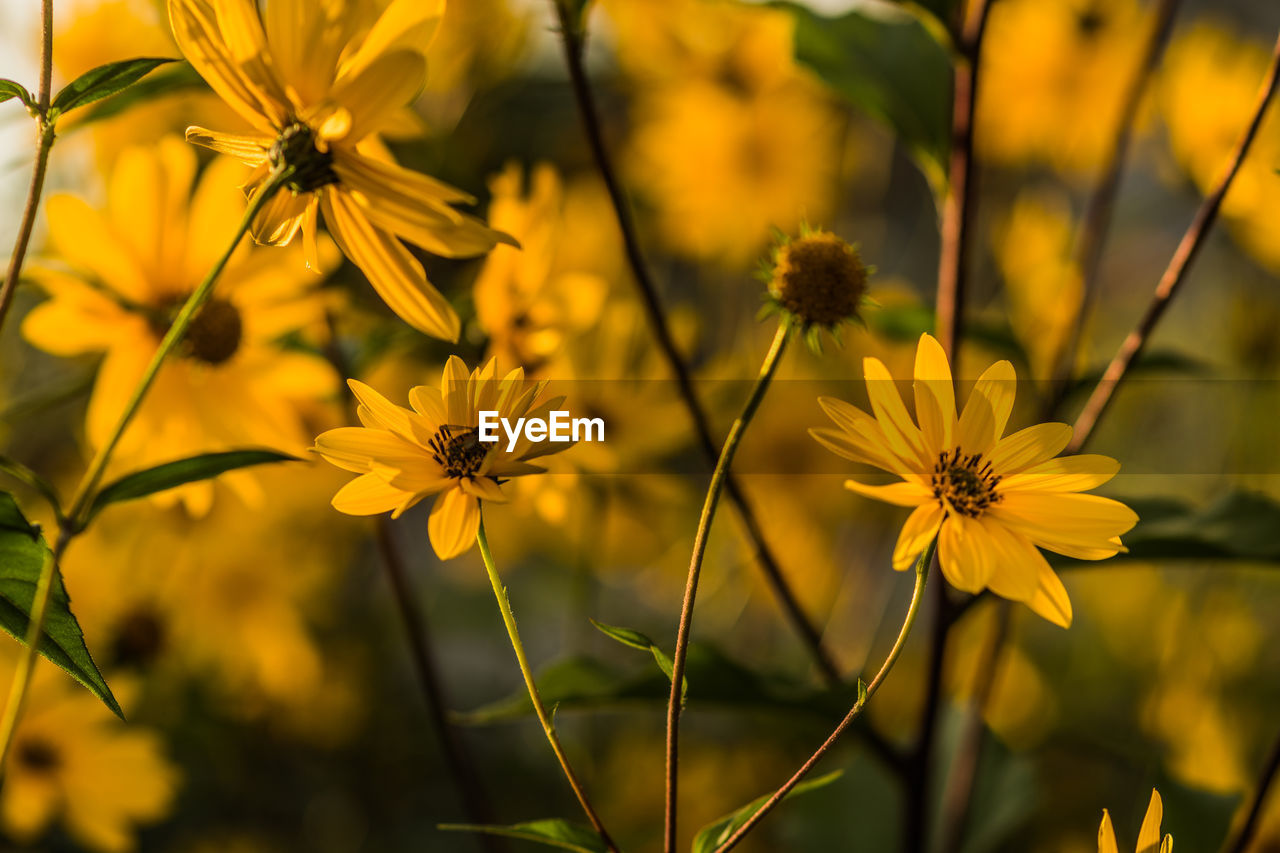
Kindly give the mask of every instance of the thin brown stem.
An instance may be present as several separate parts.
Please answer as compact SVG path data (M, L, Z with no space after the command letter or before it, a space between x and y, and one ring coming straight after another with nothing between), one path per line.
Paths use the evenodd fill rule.
M937 721L941 708L947 644L956 618L955 606L951 603L944 584L938 584L934 595L935 611L928 649L925 695L917 739L907 758L906 767L906 807L904 811L904 850L919 853L926 848L929 807L928 793L931 789L931 773L934 760L933 751L937 733Z
M860 693L858 700L825 741L783 785L724 842L715 849L714 853L726 853L735 846L771 812L826 754L858 717L870 699L877 691L898 659L917 616L927 582L936 547L936 538L917 561L915 569L916 576L911 599L905 619L893 646L881 667L872 680Z
M1082 410L1074 425L1074 435L1065 452L1077 453L1084 447L1131 366L1143 350L1160 319L1185 280L1187 271L1202 247L1211 228L1215 222L1223 201L1246 157L1280 81L1280 37L1278 37L1266 75L1260 89L1251 119L1235 146L1224 173L1211 193L1205 198L1175 251L1143 315L1122 343Z
M740 414L731 427L714 469L697 527L682 606L672 668L667 720L666 749L665 824L664 853L674 853L676 844L677 818L679 718L683 702L683 682L695 600L703 560L717 505L738 445L767 391L791 333L790 321L784 320L779 326L751 393Z
M710 464L714 464L719 453L706 411L697 396L689 369L671 333L656 286L646 264L630 209L603 138L602 123L583 63L585 35L564 0L552 0L558 16L565 60L577 106L594 161L607 190L622 237L626 258L639 293L648 323L664 358L676 380L678 392L693 424L701 452ZM785 616L805 646L828 685L840 684L840 670L831 654L823 644L820 630L812 623L786 579L747 497L736 478L730 475L726 483L726 491L740 518L745 532L754 545L756 560Z
M962 328L966 291L970 234L977 197L972 185L974 174L974 118L978 95L980 50L989 10L989 0L974 0L967 12L957 45L960 55L954 66L954 79L950 149L947 191L943 201L941 228L941 245L936 298L936 323L939 341L954 368L958 359L957 350Z
M1011 602L1002 600L998 603L994 629L980 659L975 679L973 699L961 727L961 732L943 792L940 831L944 853L957 853L961 848L967 822L969 807L985 740L985 718L998 672L1000 657L1008 638L1011 626L1013 606Z
M1067 389L1091 309L1097 296L1098 278L1106 237L1112 220L1115 204L1143 95L1164 51L1181 0L1159 0L1154 13L1154 20L1137 69L1123 95L1118 126L1100 171L1100 176L1088 203L1075 240L1072 267L1079 276L1082 290L1080 304L1069 335L1053 361L1050 408L1056 408Z
M1261 771L1245 822L1233 842L1223 848L1228 853L1245 853L1249 846L1256 832L1270 788L1280 772L1280 737L1273 746L1269 756Z
M39 79L36 152L33 171L17 235L4 282L0 286L0 329L1 331L13 301L32 234L47 173L49 155L55 140L55 122L49 119L52 69L52 0L41 0L41 43Z
M462 806L470 822L483 825L495 823L489 801L476 769L474 760L464 740L446 717L448 702L438 668L430 646L430 634L422 611L415 602L400 547L395 539L391 520L381 515L375 525L376 542L381 562L385 569L404 630L416 677L426 705L430 723L455 786ZM501 853L508 848L495 836L481 834L476 837L481 846L491 853Z

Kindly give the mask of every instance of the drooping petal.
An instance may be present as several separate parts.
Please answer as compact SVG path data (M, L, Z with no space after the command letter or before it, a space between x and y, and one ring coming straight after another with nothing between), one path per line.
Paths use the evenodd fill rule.
M1074 492L1090 490L1109 481L1118 473L1120 466L1118 461L1110 457L1094 454L1084 454L1070 457L1054 458L1025 469L1020 473L1004 478L999 485L1000 492L1023 491L1060 492Z
M1061 423L1045 423L1028 427L1001 439L990 453L989 460L996 473L1006 477L1018 473L1026 468L1056 456L1072 438L1073 430L1069 425Z
M847 479L844 484L845 488L869 498L900 506L915 507L925 502L934 500L932 492L918 482L906 481L884 485L870 485Z
M1060 579L1045 560L1039 568L1039 585L1035 593L1027 603L1031 610L1052 623L1064 628L1069 628L1073 618L1072 606L1067 593Z
M475 541L480 522L480 506L477 498L457 488L450 488L441 493L437 498L431 512L428 524L429 539L438 557L443 560L453 558L467 551Z
M941 527L938 544L939 564L947 581L960 590L975 594L981 591L987 584L992 572L991 549L983 530L972 520L962 515L952 514L947 517Z
M1103 817L1099 828L1098 841L1098 849L1099 853L1118 853L1118 849L1113 828L1111 819L1108 811L1104 809Z
M397 489L375 473L366 473L354 479L339 490L332 499L333 507L344 514L361 516L377 514L394 510L404 501L407 495L404 491Z
M956 416L953 381L946 355L937 340L925 333L919 341L914 369L914 392L917 417L926 448L939 452L953 447Z
M389 308L408 323L426 334L449 341L457 341L462 324L453 308L429 282L421 265L394 236L373 226L353 199L342 192L330 189L323 193L322 210L335 240L346 255L363 271Z
M280 189L268 200L252 222L251 233L255 242L261 245L280 247L289 245L301 228L304 216L313 197L311 193L296 194L287 189Z
M1160 831L1163 812L1162 800L1158 792L1153 788L1152 795L1139 832L1136 849L1137 853L1158 853L1161 842L1161 835Z
M957 443L967 454L989 454L1004 431L1013 406L1016 387L1016 374L1010 362L1002 360L988 367L978 379L959 418L956 437Z
M893 568L898 571L904 571L912 566L914 562L938 533L938 529L943 519L943 510L940 504L932 501L919 506L910 514L899 535L892 558Z

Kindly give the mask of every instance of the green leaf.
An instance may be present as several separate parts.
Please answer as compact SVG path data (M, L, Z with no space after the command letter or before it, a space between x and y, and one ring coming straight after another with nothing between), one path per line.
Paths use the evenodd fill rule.
M51 105L53 109L64 113L76 108L85 106L122 91L161 65L177 61L169 58L136 58L106 64L87 71L69 84L56 95Z
M674 664L672 658L665 653L657 644L644 634L628 628L609 625L590 618L591 624L606 635L626 646L651 653L660 670L671 680L674 676ZM687 696L688 688L688 679L686 675L682 677L681 694L683 702Z
M0 472L20 481L40 493L49 504L61 522L62 517L60 501L56 491L50 483L33 470L19 462L0 455Z
M772 794L767 794L708 825L699 831L693 840L692 853L711 853L752 817L771 798ZM816 778L801 782L785 795L783 801L789 800L795 796L823 787L837 780L844 773L841 769Z
M1129 551L1112 559L1222 559L1270 562L1280 561L1280 537L1275 536L1280 527L1280 504L1265 494L1238 489L1227 492L1201 508L1174 498L1124 499L1139 515L1140 521L1131 532L1122 537Z
M163 464L127 475L104 487L94 499L86 516L85 524L109 504L143 497L190 483L212 478L232 470L263 464L292 461L301 461L297 457L271 450L237 450L210 453Z
M31 524L22 513L11 495L0 491L0 627L24 644L30 621L29 616L39 576L46 559L52 559L52 554L38 526ZM39 653L64 670L98 697L117 715L123 719L123 712L88 651L79 625L71 610L69 597L65 589L59 569L55 565L52 584L41 641L38 648Z
M525 840L556 848L584 853L607 853L608 849L598 834L592 828L560 819L544 819L510 825L442 824L437 827L442 830L483 833Z
M135 106L172 94L207 89L207 84L188 63L184 62L145 77L110 99L98 102L77 117L75 128L81 128L123 113Z
M0 103L17 97L30 111L38 109L38 105L28 90L18 82L5 78L0 78Z
M830 87L858 109L886 125L912 154L935 190L945 184L950 133L953 74L950 54L922 19L901 7L879 0L862 0L854 9L839 17L825 17L795 3L777 2L771 5L790 11L795 20L795 53L797 61L810 68Z

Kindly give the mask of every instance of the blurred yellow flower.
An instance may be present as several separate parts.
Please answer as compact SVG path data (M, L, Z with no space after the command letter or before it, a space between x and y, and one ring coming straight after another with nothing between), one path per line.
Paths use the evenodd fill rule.
M222 157L210 165L192 193L196 153L174 136L153 147L123 151L111 176L107 203L101 210L72 195L54 195L47 203L52 252L65 266L46 265L30 272L52 298L33 309L22 324L25 337L38 347L60 356L105 353L87 412L88 443L96 447L108 438L174 315L232 237L244 206L232 184L241 166ZM337 375L322 357L282 347L278 339L294 331L323 332L326 299L315 290L318 279L303 268L297 253L275 254L243 244L228 263L221 287L197 316L176 358L168 359L112 459L115 470L133 470L201 452L260 445L298 453L306 448L312 414L320 414L337 386ZM207 481L157 496L160 501L183 500L196 515L208 510L213 488ZM256 475L246 470L227 477L245 499L257 499ZM327 265L337 253L325 242L316 249Z
M478 256L508 238L452 206L475 201L464 192L395 164L379 141L378 134L403 125L404 108L419 94L427 77L425 51L444 11L444 0L395 0L375 18L353 0L336 0L318 5L302 0L271 0L261 13L253 0L168 0L173 30L182 52L211 87L254 127L255 134L229 134L193 127L187 131L188 141L234 156L255 168L245 189L251 199L262 190L274 168L293 167L292 177L255 220L252 233L260 244L287 245L301 231L308 258L313 258L319 214L344 253L362 270L388 306L405 321L426 334L452 341L458 338L461 322L450 304L427 279L423 267L402 242L402 238L434 254L452 258Z
M802 220L821 221L831 214L840 171L840 116L815 83L798 68L792 56L792 19L785 11L719 0L680 0L674 3L617 1L607 6L617 25L617 48L621 64L636 80L636 96L632 108L634 130L624 161L629 176L653 206L662 238L676 251L695 258L717 260L738 268L758 257L774 228L794 233Z
M988 587L997 595L1028 604L1035 613L1063 627L1069 626L1073 612L1065 590L1038 547L1083 560L1105 559L1124 549L1118 537L1135 525L1138 516L1123 503L1098 496L1074 494L1107 483L1120 468L1110 457L1090 454L1054 459L1073 435L1069 425L1053 423L1032 426L1002 438L1014 401L1016 377L1008 361L999 361L982 373L957 420L951 369L939 343L926 333L918 344L914 373L916 419L913 423L887 369L876 357L863 360L866 382L874 417L842 401L823 397L819 403L840 429L813 429L810 434L828 449L847 458L900 476L901 482L873 486L849 479L845 487L865 496L914 509L901 531L893 557L894 569L905 571L936 536L939 563L946 579L958 589L975 594Z
M1011 327L1027 353L1033 378L1044 379L1051 377L1060 353L1067 344L1083 299L1083 286L1079 272L1072 260L1074 227L1068 198L1044 191L1026 191L1019 194L1003 226L996 234L995 258L1004 281L1004 289Z
M1207 192L1218 182L1231 152L1251 117L1256 104L1257 92L1269 61L1269 49L1258 42L1243 40L1209 23L1198 23L1171 43L1162 67L1158 89L1161 112L1167 125L1170 144L1177 162L1202 192ZM1273 272L1280 271L1280 240L1274 226L1280 211L1275 169L1280 160L1280 118L1273 109L1264 119L1249 154L1241 166L1221 207L1233 234L1255 258Z
M434 124L452 125L462 113L477 88L488 86L504 78L513 71L526 52L532 15L528 6L516 11L509 0L460 0L447 3L437 32L426 53L430 74L423 94L424 108Z
M317 437L314 449L334 465L360 475L334 495L333 507L350 515L368 515L391 511L393 519L428 496L437 495L428 523L428 535L440 559L454 558L472 547L480 521L480 499L503 503L509 499L501 487L509 478L545 471L528 460L567 449L568 443L552 441L532 442L524 431L512 446L503 436L491 445L479 440L479 412L492 411L514 424L519 418L543 418L563 403L563 398L544 398L542 383L525 380L523 368L516 368L500 380L496 377L496 359L469 373L460 358L451 356L445 366L439 391L422 385L409 390L412 411L393 404L361 381L348 380L360 404L357 413L364 426L333 429Z
M36 668L25 712L18 725L0 794L0 820L7 835L25 846L38 840L58 818L72 837L87 849L109 853L122 853L136 849L135 827L163 819L170 811L179 781L178 771L164 757L161 741L154 732L119 721L95 697L48 664ZM19 646L7 644L0 658L0 684L8 685L13 675Z
M1151 799L1140 830L1135 849L1136 853L1172 853L1173 845L1172 835L1167 834L1161 840L1160 829L1162 818L1162 801L1157 791L1153 789ZM1098 853L1118 853L1118 848L1109 813L1104 809L1098 837Z
M514 162L491 181L490 224L517 238L521 250L499 245L488 256L474 286L477 323L489 338L488 354L502 362L522 366L533 375L564 350L569 339L588 330L599 319L608 291L608 281L589 271L566 266L562 248L583 238L583 232L567 219L565 189L555 168L541 163L532 171L528 193L524 192L523 170Z
M1120 121L1127 87L1137 71L1151 25L1149 12L1134 0L1005 0L992 6L982 49L983 71L978 103L976 139L980 155L989 160L1008 164L1042 163L1087 177L1102 163Z

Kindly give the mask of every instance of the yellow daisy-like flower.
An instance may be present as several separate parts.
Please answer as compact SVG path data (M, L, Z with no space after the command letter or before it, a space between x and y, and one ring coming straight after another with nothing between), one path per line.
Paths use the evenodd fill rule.
M975 594L987 587L1000 596L1028 604L1035 613L1066 628L1073 616L1066 590L1038 548L1085 560L1104 559L1124 550L1119 537L1134 526L1138 516L1122 503L1099 496L1076 494L1107 482L1119 471L1119 463L1108 457L1090 454L1054 459L1072 438L1071 426L1059 423L1039 424L1002 437L1013 406L1016 378L1012 364L1001 360L980 375L958 419L952 377L945 353L935 339L926 334L919 341L914 372L916 419L913 423L885 365L873 357L863 362L874 417L842 401L823 397L819 403L840 429L811 429L816 440L840 456L893 473L903 481L886 485L869 485L851 480L845 486L865 496L914 509L901 531L893 556L894 569L906 570L936 536L939 562L945 578L958 589Z
M394 519L429 495L437 495L428 523L429 539L441 560L463 554L474 543L480 521L480 500L507 502L502 486L509 478L545 471L528 460L567 449L569 443L548 441L533 443L524 432L512 447L499 430L499 441L491 443L479 441L479 412L491 410L514 425L521 418L545 418L563 403L563 397L547 399L542 394L544 383L526 380L521 367L498 380L495 359L468 374L464 362L454 355L445 366L439 391L422 385L408 391L412 410L397 406L357 379L348 381L360 404L357 413L364 426L333 429L318 436L314 450L336 466L361 475L334 495L333 507L350 515L370 515L390 511Z
M136 848L135 826L156 822L169 814L180 778L177 769L167 761L157 733L119 721L94 697L53 666L36 668L26 711L16 729L0 795L0 824L9 838L25 846L37 841L59 817L69 834L86 849L108 853L122 853ZM0 659L0 685L9 685L19 647L13 645Z
M1173 840L1171 834L1166 834L1161 840L1161 825L1163 813L1161 798L1157 790L1153 789L1151 799L1141 827L1135 849L1136 853L1173 853ZM1104 809L1098 836L1098 853L1118 853L1118 847L1109 813Z
M227 134L192 126L187 132L188 141L231 155L255 168L245 189L251 199L263 189L273 169L290 165L294 174L255 220L252 233L259 243L285 246L300 232L311 258L320 214L345 255L363 271L389 308L424 334L456 341L461 322L448 302L428 281L422 266L402 242L402 238L434 254L450 258L479 256L508 238L452 206L475 203L467 193L395 164L377 135L402 125L406 107L425 86L425 52L444 10L444 0L394 0L376 19L354 0L269 0L261 14L254 0L168 0L174 35L184 55L217 93L256 129L256 134Z
M56 194L48 200L50 259L31 275L51 297L30 312L21 327L25 338L44 351L66 357L103 353L88 410L85 434L95 449L108 439L176 313L232 237L244 203L230 183L242 167L227 158L217 158L197 181L197 152L175 135L151 147L134 147L122 152L109 178L107 202L100 209L71 194ZM327 331L324 317L331 300L317 290L318 279L303 268L299 252L256 249L244 240L227 263L221 286L196 316L175 356L162 364L154 386L125 433L114 457L113 471L131 471L199 453L258 446L302 453L316 429L313 420L331 420L326 410L340 378L321 355L287 349L279 340L297 332L318 341ZM213 498L213 484L206 481L155 497L160 502L182 501L193 514L205 515ZM262 497L256 472L242 471L227 475L226 482L251 503ZM317 246L325 266L331 266L337 252L327 240Z

